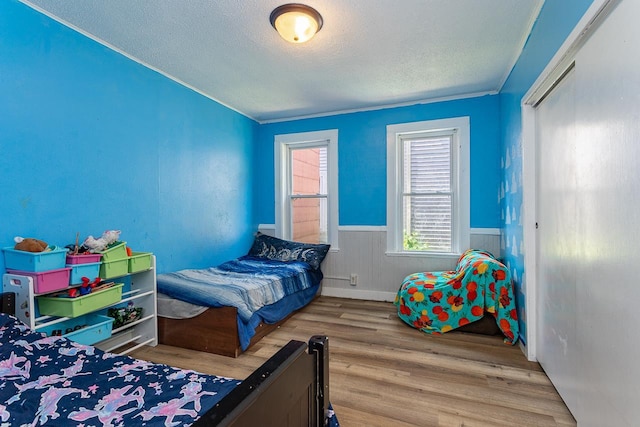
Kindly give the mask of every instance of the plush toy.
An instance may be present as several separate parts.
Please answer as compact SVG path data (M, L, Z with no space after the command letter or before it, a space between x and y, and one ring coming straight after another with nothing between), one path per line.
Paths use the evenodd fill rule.
M96 239L91 235L86 238L82 245L86 248L94 252L104 251L109 245L117 241L118 241L121 231L119 230L109 230L104 232L100 238Z
M14 238L15 243L14 249L23 251L32 252L41 252L49 250L49 247L47 243L41 240L33 238L23 238L18 236Z

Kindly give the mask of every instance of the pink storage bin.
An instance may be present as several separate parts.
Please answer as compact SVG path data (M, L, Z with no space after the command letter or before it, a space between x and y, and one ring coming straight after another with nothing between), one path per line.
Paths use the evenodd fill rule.
M102 254L86 254L78 255L66 254L66 264L77 264L96 263L101 261Z
M34 292L40 294L66 289L69 284L71 267L40 272L29 272L17 270L7 269L7 273L24 276L32 277L34 284Z

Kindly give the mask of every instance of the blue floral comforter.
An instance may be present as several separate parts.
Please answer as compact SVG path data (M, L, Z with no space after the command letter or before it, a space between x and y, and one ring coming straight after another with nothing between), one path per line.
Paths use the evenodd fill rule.
M236 386L240 381L227 378L207 375L103 352L91 346L81 345L62 337L47 337L43 334L31 331L28 327L12 316L0 313L0 426L48 425L65 426L175 426L190 425Z

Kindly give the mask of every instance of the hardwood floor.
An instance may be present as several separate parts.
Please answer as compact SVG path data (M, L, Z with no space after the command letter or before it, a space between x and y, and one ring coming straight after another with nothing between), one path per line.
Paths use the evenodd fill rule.
M452 332L439 336L430 336L408 326L397 317L395 307L390 303L374 302L325 297L320 297L236 359L168 346L146 347L133 352L134 357L217 375L243 379L291 339L306 341L313 334L328 335L330 340L330 398L342 427L405 426L477 426L481 427L512 426L577 426L575 421L539 365L528 361L518 347L503 344L501 337Z

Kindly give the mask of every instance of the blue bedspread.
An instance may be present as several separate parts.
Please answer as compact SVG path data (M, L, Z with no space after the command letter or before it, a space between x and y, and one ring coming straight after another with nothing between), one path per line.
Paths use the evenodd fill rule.
M103 352L96 348L75 343L63 337L49 337L33 331L12 316L0 314L0 421L3 426L39 425L82 426L161 426L190 425L236 386L240 381L198 373Z
M296 261L281 261L255 257L245 256L212 268L183 270L176 272L157 275L158 291L174 298L195 304L212 307L232 306L238 308L238 322L240 342L242 350L246 349L260 322L273 323L283 319L292 312L308 304L316 294L323 276L320 270L314 270L308 263Z
M158 291L175 298L195 304L209 307L232 306L237 308L239 316L244 322L248 322L252 315L261 308L275 303L288 295L316 286L319 282L317 273L305 262L293 261L285 262L263 258L245 256L222 264L217 267L202 269L191 269L158 275L157 280Z

